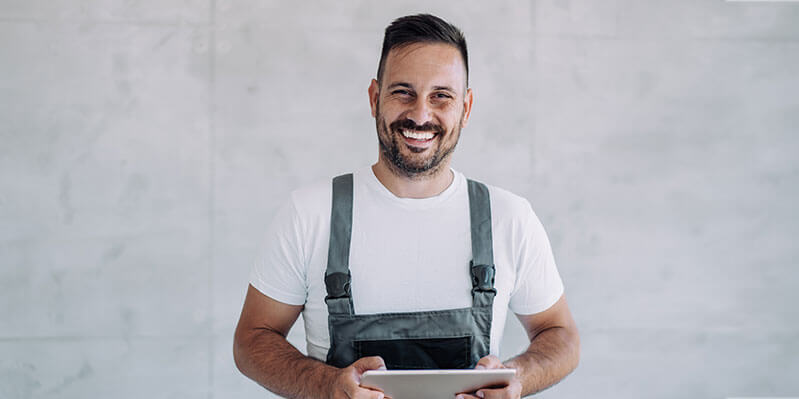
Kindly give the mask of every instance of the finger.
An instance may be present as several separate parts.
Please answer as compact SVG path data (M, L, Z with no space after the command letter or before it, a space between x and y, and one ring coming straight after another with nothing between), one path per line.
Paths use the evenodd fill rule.
M455 397L455 399L480 399L479 397L469 394L463 393L461 394L457 394Z
M492 355L488 355L480 359L476 365L475 369L496 369L504 367L501 361L496 356Z
M357 371L361 374L368 370L386 369L385 363L383 359L379 356L368 357L362 358L355 362L353 365Z
M516 388L512 384L503 388L491 389L480 389L475 393L479 399L495 399L516 398L520 397L520 392L516 394Z
M361 389L355 392L351 397L353 399L385 399L385 396L383 392L365 389Z
M479 390L475 393L479 399L488 399L503 398L507 398L510 396L504 396L500 395L496 392L494 392L498 390L493 390L486 389L482 390Z

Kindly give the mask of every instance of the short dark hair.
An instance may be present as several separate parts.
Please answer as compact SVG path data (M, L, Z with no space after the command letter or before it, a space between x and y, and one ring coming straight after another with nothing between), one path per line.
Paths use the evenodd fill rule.
M397 18L386 28L382 48L377 77L378 82L382 82L386 58L392 49L415 43L442 43L451 45L457 48L461 54L466 71L466 83L468 88L468 78L469 70L467 46L463 33L455 26L436 16L428 14L418 14Z

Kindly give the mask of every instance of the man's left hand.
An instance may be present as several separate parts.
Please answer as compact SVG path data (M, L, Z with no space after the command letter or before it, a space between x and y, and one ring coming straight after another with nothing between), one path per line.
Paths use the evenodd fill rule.
M456 399L519 399L521 396L522 388L521 381L515 376L508 385L504 387L491 389L487 388L482 388L471 394L464 393L456 395ZM495 369L508 368L495 356L489 355L480 359L474 369Z

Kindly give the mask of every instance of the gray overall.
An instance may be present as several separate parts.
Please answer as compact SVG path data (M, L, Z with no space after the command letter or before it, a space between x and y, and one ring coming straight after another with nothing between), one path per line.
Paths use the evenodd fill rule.
M473 368L480 358L489 354L493 299L495 295L490 203L488 188L481 183L468 180L472 251L470 270L472 282L472 307L447 310L359 315L354 314L350 283L349 256L352 226L353 192L353 175L347 174L333 178L333 186L330 241L325 279L327 294L325 299L329 314L328 321L330 340L327 363L337 367L345 367L362 357L380 355L385 361L388 369L454 369Z

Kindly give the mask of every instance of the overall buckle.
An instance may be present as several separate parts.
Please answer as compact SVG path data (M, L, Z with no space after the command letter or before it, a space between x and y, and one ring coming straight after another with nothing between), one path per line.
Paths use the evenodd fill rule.
M350 286L351 278L350 273L337 272L326 275L324 279L328 295L325 299L346 298L351 296L351 290Z
M497 292L494 288L495 276L495 269L494 265L483 265L479 264L477 265L471 264L471 270L473 291L490 292Z

